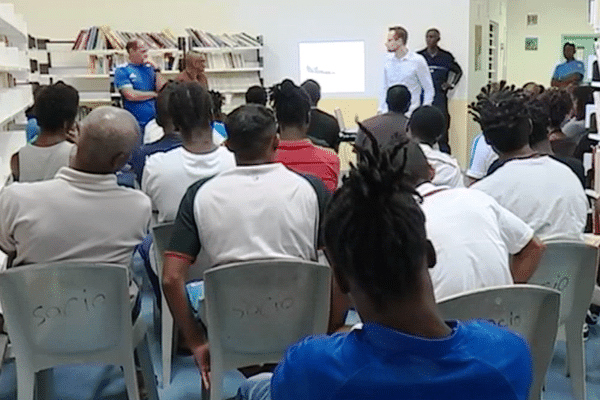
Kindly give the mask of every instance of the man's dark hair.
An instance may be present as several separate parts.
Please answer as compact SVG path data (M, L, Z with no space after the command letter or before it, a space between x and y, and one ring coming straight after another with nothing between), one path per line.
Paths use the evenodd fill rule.
M53 132L65 127L65 123L69 125L73 123L77 115L79 103L79 96L78 92L74 87L59 81L57 83L41 88L35 97L34 112L37 118L38 124L42 130Z
M430 32L434 32L438 34L439 37L440 35L440 31L436 28L431 28L426 31L426 35Z
M135 50L138 49L140 43L140 39L131 39L133 40L129 40L126 44L126 46L125 48L128 54L131 50Z
M567 47L571 47L575 49L576 48L575 44L570 42L566 42L563 47L563 49Z
M168 120L172 119L169 109L169 99L174 87L178 84L178 82L172 81L163 86L161 90L160 90L156 99L156 122L159 126L164 127L164 123Z
M483 88L477 97L477 101L469 104L469 112L473 117L474 121L480 124L486 141L499 152L507 152L517 150L528 144L531 127L528 112L525 106L526 97L521 89L516 89L514 85L508 86L504 80L498 84L489 84Z
M393 31L396 39L401 38L403 39L403 44L404 42L405 46L408 40L408 33L406 29L400 26L394 26L389 28L389 31Z
M416 109L411 116L408 125L412 135L416 137L420 141L432 146L437 142L444 132L446 128L446 118L442 112L437 107L431 106L423 106Z
M197 82L180 82L173 86L172 91L169 97L169 112L172 118L176 130L185 135L195 128L209 128L212 120L212 103L210 94Z
M373 135L363 127L363 129L372 142L372 151L356 149L359 154L359 161L356 166L352 165L349 175L343 179L343 184L334 194L326 209L323 225L324 240L327 251L333 263L343 275L350 277L363 289L380 309L384 309L389 300L401 299L416 290L416 280L427 250L427 241L425 227L425 217L417 201L420 197L412 185L403 178L406 161L406 141L381 151Z
M572 96L574 101L575 115L577 120L582 120L585 118L585 114L586 104L594 104L593 96L594 88L587 86L578 86L573 89Z
M209 92L211 99L213 119L221 122L226 118L222 111L222 107L226 98L218 91L213 90L209 90Z
M275 85L271 88L270 97L273 104L278 122L283 125L290 126L301 126L308 125L310 121L310 115L311 105L309 96L305 90L295 85L293 81L286 79L280 83Z
M230 145L234 150L236 154L242 154L247 158L257 158L264 154L266 148L270 143L274 135L276 135L276 121L272 111L263 105L255 104L249 104L238 107L228 115L225 124L228 135L228 141Z
M527 101L526 106L529 117L532 123L532 131L529 140L529 144L533 146L534 145L548 139L548 128L550 120L548 107L547 103L540 100L539 96L530 99Z
M301 84L301 88L303 88L308 94L310 98L312 107L316 107L321 97L321 88L319 84L315 80L309 79Z
M565 119L567 115L572 109L573 103L569 94L566 90L555 88L551 88L538 97L545 105L548 111L550 128L553 129L560 129L561 124Z
M245 98L246 104L255 104L266 105L268 98L267 91L262 86L254 85L249 88L245 94Z
M409 91L406 86L400 84L391 86L387 91L386 96L386 102L390 111L400 113L406 113L410 107L411 101L411 95Z

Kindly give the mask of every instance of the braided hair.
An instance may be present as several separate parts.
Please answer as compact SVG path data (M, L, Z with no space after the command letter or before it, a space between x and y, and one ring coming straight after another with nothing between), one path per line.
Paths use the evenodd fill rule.
M407 162L406 141L384 150L380 149L373 134L359 125L372 142L372 152L356 148L360 159L356 166L352 164L349 175L343 180L343 185L336 191L327 207L323 224L324 242L332 261L345 276L351 277L369 296L381 310L389 299L399 299L415 290L415 280L423 263L427 247L424 215L418 203L419 195L412 184L405 179L405 169Z
M288 79L284 79L281 83L277 84L270 88L270 99L276 112L276 116L279 124L287 126L304 126L309 124L310 120L311 101L309 96L305 90L294 84L294 82Z
M209 93L197 82L178 82L172 87L168 102L169 112L172 118L176 130L180 132L184 136L188 134L195 128L210 128L210 124L212 120L212 102Z
M62 80L56 83L42 88L36 93L34 108L34 113L37 118L38 124L43 130L53 132L63 128L67 125L72 124L75 120L77 115L79 103L79 96L78 92L74 87L64 83Z
M527 110L525 106L526 98L522 89L516 89L514 85L508 86L504 80L498 85L489 84L483 88L477 97L477 101L469 104L469 111L475 122L479 123L487 142L501 152L513 151L525 146L528 142L531 127Z

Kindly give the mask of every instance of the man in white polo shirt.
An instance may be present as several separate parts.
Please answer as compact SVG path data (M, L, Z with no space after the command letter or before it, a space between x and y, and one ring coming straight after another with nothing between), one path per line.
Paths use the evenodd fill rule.
M76 154L69 167L62 167L52 180L33 183L16 183L2 189L0 193L0 249L12 258L12 266L51 262L76 262L111 263L129 266L134 248L143 238L148 229L151 213L150 199L140 191L118 186L115 173L128 161L131 152L138 142L139 128L133 116L127 111L112 107L100 107L91 112L81 124ZM138 290L133 280L130 286L130 295L135 298Z
M411 184L415 185L423 200L421 205L425 215L427 237L432 243L435 249L437 261L434 267L429 270L434 289L435 296L437 301L452 295L479 288L506 285L516 282L526 282L536 269L543 252L544 246L534 235L533 229L515 215L501 206L491 197L481 192L464 188L451 188L447 186L435 186L431 183L435 171L428 163L425 155L417 144L409 144L407 148L406 175Z
M306 177L289 170L282 164L273 162L279 141L274 114L264 106L252 104L239 107L228 116L226 124L229 135L227 146L235 155L237 167L220 173L214 177L201 180L190 186L181 203L175 222L175 228L170 245L165 253L163 277L163 289L173 316L197 362L201 369L204 381L208 385L208 345L205 334L193 318L185 292L185 279L188 269L199 253L201 248L205 250L212 266L239 261L285 257L307 260L317 260L317 242L320 217L329 194L319 179L311 176Z
M408 36L408 32L403 27L397 26L389 28L387 40L385 44L388 52L384 65L383 85L380 98L378 113L384 113L388 111L386 101L386 97L387 91L391 86L399 84L406 86L409 90L411 94L411 105L407 113L409 117L415 109L421 105L421 93L423 90L423 105L431 105L434 99L435 91L428 65L424 57L416 53L409 50L406 46Z

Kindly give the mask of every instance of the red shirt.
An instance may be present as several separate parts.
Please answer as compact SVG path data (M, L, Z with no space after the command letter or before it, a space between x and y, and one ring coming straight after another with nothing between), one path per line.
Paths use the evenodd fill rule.
M283 164L295 172L311 174L321 179L328 190L333 193L336 189L338 185L338 179L340 171L340 161L337 155L332 151L318 147L312 144L308 138L304 140L292 140L294 141L280 140L276 155L275 161Z

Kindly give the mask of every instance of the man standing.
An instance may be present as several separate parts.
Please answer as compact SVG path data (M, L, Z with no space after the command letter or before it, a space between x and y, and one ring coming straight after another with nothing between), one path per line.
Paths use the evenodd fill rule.
M426 33L426 41L427 47L417 53L424 57L429 67L435 90L435 94L432 105L440 109L446 118L447 126L439 142L440 150L450 154L450 149L448 137L448 128L450 124L450 116L448 112L447 95L448 91L454 88L459 81L462 75L462 70L451 53L442 49L437 45L440 40L440 34L439 30L435 28L431 28ZM454 73L450 80L450 72Z
M126 48L129 59L129 63L123 66L116 68L114 80L115 86L120 92L123 98L123 107L134 115L140 126L141 131L143 134L146 124L155 117L156 110L155 101L158 92L166 82L163 77L159 74L159 68L152 60L148 58L148 51L144 42L138 39L127 42Z
M563 54L566 60L565 62L556 66L554 73L552 77L551 86L556 87L565 87L571 84L579 84L582 80L585 74L585 68L583 62L575 59L574 56L576 51L575 44L566 42L564 45L563 50Z
M384 66L384 80L378 112L383 113L388 111L386 101L387 89L396 84L401 84L407 87L411 94L411 104L406 116L410 116L415 109L421 105L421 92L424 92L422 105L431 105L433 101L435 92L431 76L426 60L422 56L411 51L406 46L408 36L408 32L402 27L397 26L389 28L387 40L385 44L388 52Z

